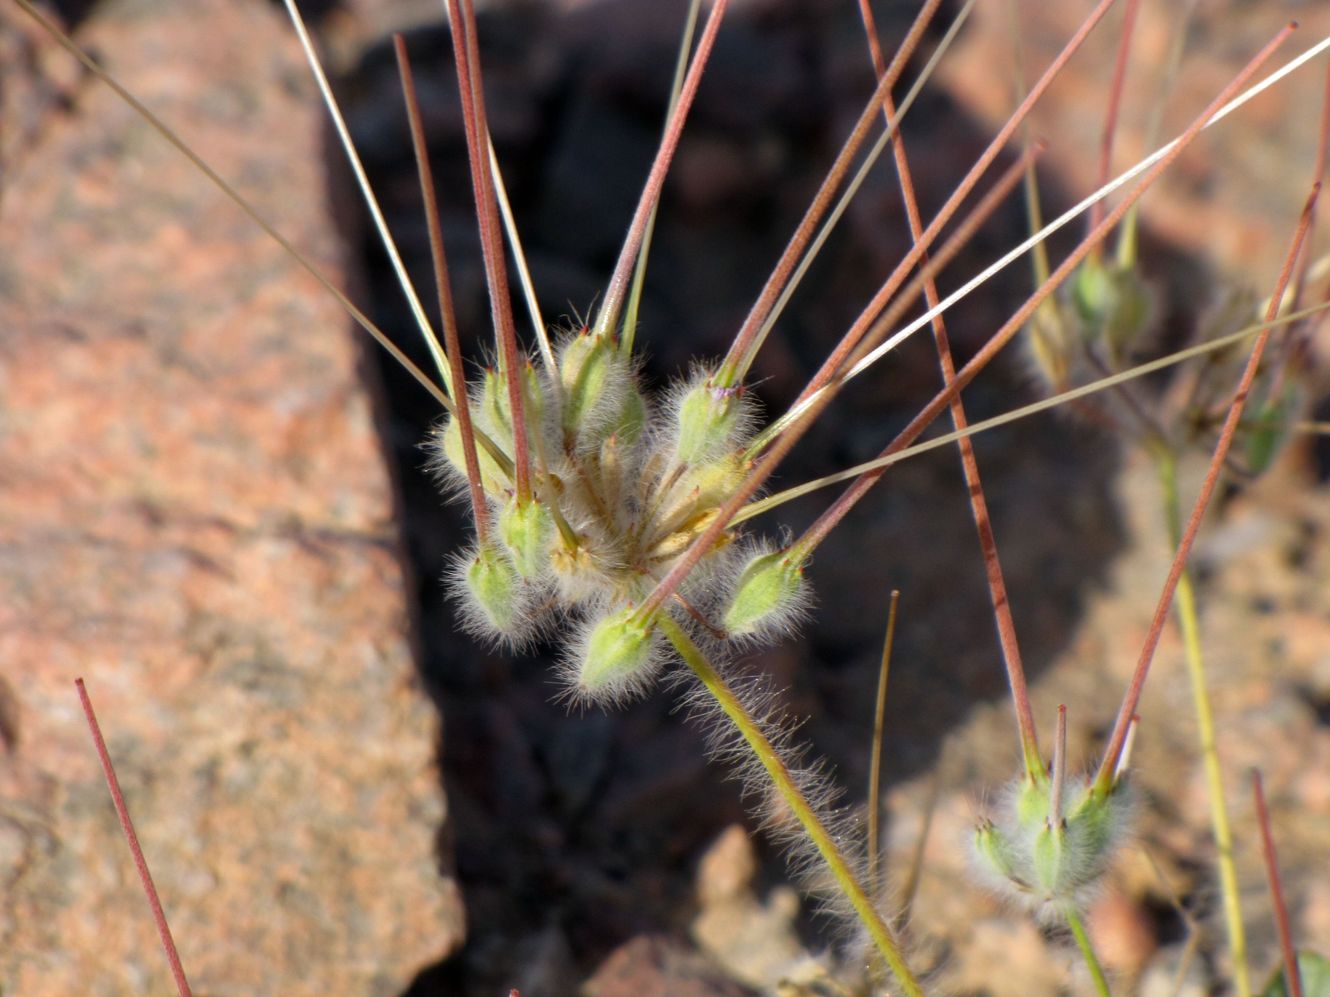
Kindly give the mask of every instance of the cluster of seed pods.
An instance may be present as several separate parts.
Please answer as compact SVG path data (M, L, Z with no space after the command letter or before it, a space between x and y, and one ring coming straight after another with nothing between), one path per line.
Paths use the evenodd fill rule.
M565 336L555 350L556 368L522 359L520 407L531 471L530 496L521 496L513 481L516 421L502 369L491 369L467 392L481 486L493 530L477 524L477 543L455 565L456 589L472 629L514 646L561 628L573 696L592 701L616 701L645 688L664 660L654 614L666 611L707 644L729 639L765 639L792 625L807 600L799 558L731 528L719 534L666 608L643 610L643 600L715 518L750 468L746 452L756 425L756 402L743 390L718 386L711 370L702 367L659 399L648 398L640 387L635 360L619 340L584 329ZM463 419L453 417L434 433L437 465L446 480L468 488Z

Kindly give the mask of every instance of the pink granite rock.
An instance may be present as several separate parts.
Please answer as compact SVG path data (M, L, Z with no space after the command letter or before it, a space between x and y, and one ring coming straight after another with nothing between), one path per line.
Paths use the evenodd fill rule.
M0 992L20 994L164 992L169 976L78 707L73 678L85 676L186 968L198 993L399 993L419 968L456 948L464 930L457 886L439 870L436 841L447 816L435 765L438 718L416 683L390 485L357 361L360 347L337 305L108 89L85 80L67 113L49 112L36 140L10 161L0 214L0 818ZM291 34L271 8L206 0L186 6L152 3L101 10L79 34L129 87L173 125L338 284L346 280L320 167L321 115Z

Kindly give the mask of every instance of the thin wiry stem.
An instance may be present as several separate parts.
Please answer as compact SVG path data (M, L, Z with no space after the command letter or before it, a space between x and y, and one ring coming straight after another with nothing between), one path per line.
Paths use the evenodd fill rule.
M441 227L436 190L430 165L417 96L404 38L399 32L393 39L425 210L431 252L434 268L439 310L443 327L452 384L456 386L456 417L458 421L474 521L478 540L483 547L489 534L489 510L481 480L469 399L466 393L461 349Z
M931 255L911 280L895 297L883 315L883 322L888 326L900 320L922 294L926 282L944 270L966 246L974 235L1003 203L1025 173L1028 165L1045 151L1044 145L1036 145L1025 150L1019 159L1012 164L959 223L936 253ZM796 405L764 428L754 439L744 456L752 460L774 439L805 416L803 406ZM871 349L873 340L870 333L850 357L850 363L856 363L859 352Z
M1184 134L1168 143L1062 214L966 282L939 303L938 310L945 311L988 281L997 273L1083 213L1089 206L1121 188L1174 154L1179 142L1192 140ZM1279 69L1233 98L1208 119L1204 127L1208 128L1232 113L1320 54L1330 49L1330 37L1327 37L1288 62ZM850 367L842 380L848 381L861 374L879 359L917 331L930 323L934 310L930 309L899 330L893 333L876 348Z
M474 8L471 0L448 0L453 43L477 216L491 304L491 312L506 385L514 442L514 484L518 502L523 504L531 500L530 460L525 411L525 360L517 343L493 179L485 153L489 146L489 135L481 77Z
M896 629L900 592L894 589L890 596L889 611L879 669L879 678L875 702L873 731L867 801L867 856L868 866L867 881L871 889L881 891L878 873L880 844L879 839L882 749L885 727L885 715L890 667Z
M1178 14L1165 62L1165 70L1156 90L1145 132L1146 148L1155 143L1162 128L1165 111L1176 84L1186 46L1188 31L1198 0L1183 0L1178 6ZM1117 251L1118 266L1125 267L1133 265L1136 259L1139 206L1127 214L1121 226Z
M316 82L363 197L412 313L449 394L455 398L462 386L449 383L450 376L447 359L417 295L369 182L361 161L303 19L293 0L283 0Z
M1064 796L1067 773L1067 710L1065 704L1060 704L1058 708L1051 767L1048 822L1050 827L1061 825L1064 819Z
M1278 34L1220 94L1182 136L1171 145L1168 154L1158 159L1133 190L1080 245L958 374L952 385L940 391L882 453L883 458L907 447L947 406L953 398L988 364L1024 324L1037 306L1054 291L1097 243L1199 133L1207 121L1250 78L1294 28L1290 25ZM643 601L636 618L640 623L650 620L713 545L742 506L754 495L832 398L834 391L821 390L807 400L802 420L789 428L756 464L745 479L718 510L714 518ZM880 470L863 475L794 545L806 557L882 474Z
M1319 321L1302 328L1298 334L1288 337L1284 343L1282 360L1277 369L1268 397L1275 400L1281 397L1289 368L1308 347L1316 332ZM1322 97L1322 104L1316 158L1313 171L1313 179L1324 182L1326 177L1327 160L1330 155L1330 65L1327 65ZM1292 307L1297 308L1302 302L1311 278L1314 259L1314 252L1304 253L1295 283ZM1308 244L1314 245L1320 211L1319 206L1314 213L1308 235Z
M1112 997L1106 976L1092 946L1091 941L1078 912L1072 906L1066 906L1062 912L1066 919L1089 972L1097 994L1101 997Z
M505 183L493 144L492 139L487 139L487 157L503 227L511 249L524 299L537 341L543 363L552 373L557 366L553 348L540 310L539 303L520 236L512 211Z
M746 376L760 349L834 228L871 172L887 143L894 142L907 113L960 31L977 0L966 0L965 4L934 47L929 59L892 115L887 115L887 128L865 155L860 165L811 241L761 326L741 365L741 372ZM902 295L910 293L911 284L893 303L893 307Z
M1303 990L1282 883L1268 809L1259 770L1253 770L1251 774L1252 788L1258 825L1261 833L1262 847L1284 967L1285 988L1290 997L1302 997Z
M1102 186L1111 176L1112 151L1115 138L1134 26L1139 6L1139 0L1127 0L1123 15L1121 34L1117 51L1104 124L1100 137L1098 172L1098 185ZM1103 212L1103 202L1099 201L1093 206L1088 217L1088 224L1091 229L1101 220Z
M930 252L913 278L892 301L873 328L883 330L894 327L914 305L926 285L945 269L968 244L980 227L986 223L1033 167L1038 158L1047 150L1041 141L1029 145L953 229L936 253ZM876 333L870 330L849 357L849 363L854 366L876 346ZM944 309L928 308L930 313L941 315Z
M1105 797L1113 788L1113 776L1131 719L1136 711L1178 582L1184 570L1206 509L1217 485L1271 332L1271 325L1291 276L1307 230L1320 186L1318 181L1308 199L1266 313L1267 326L1258 334L1232 402L1206 476L1184 531L1158 603L1131 681L1108 742L1095 782L1095 792ZM1285 38L1291 28L1286 28L1266 50Z
M557 366L546 325L541 314L538 300L517 226L512 211L506 187L491 135L486 135L486 150L488 163L504 231L510 245L524 299L544 364L552 371ZM444 8L445 20L453 31L452 13L445 1Z
M136 833L105 742L83 679L77 678L75 683L82 707L112 798L123 833L129 847L177 988L181 997L189 997L191 990L145 858Z
M879 457L889 457L912 443L918 436L1018 332L1036 309L1073 271L1182 151L1199 133L1209 119L1259 68L1292 31L1291 26L1279 32L1206 109L1171 148L1169 154L1156 162L1136 186L1081 243L958 373L953 383L934 397L897 436ZM808 551L815 548L882 475L884 468L866 473L853 483L846 491L798 540L796 546Z
M832 835L798 786L784 759L758 723L684 630L665 614L661 614L658 624L666 637L732 723L766 771L778 793L802 826L830 871L844 897L851 905L906 994L922 995L923 991L904 960L899 947L884 919L855 875Z
M838 483L853 480L870 471L888 467L924 453L946 446L962 438L977 435L1039 413L1055 409L1127 382L1185 362L1208 353L1219 351L1251 337L1265 327L1262 322L1230 334L1199 344L1095 381L1065 391L969 425L965 430L946 433L888 455L774 493L748 505L731 520L731 525L737 525L795 499ZM1286 325L1330 310L1330 301L1277 318L1275 325ZM1303 422L1293 428L1309 432L1324 432L1330 429L1330 424Z
M1009 0L1007 7L1007 22L1012 55L1012 81L1014 101L1018 106L1025 98L1027 91L1024 70L1024 56L1018 6L1018 0ZM1040 231L1043 227L1036 167L1031 163L1025 174L1025 197L1028 229L1032 234ZM1031 253L1034 284L1037 286L1046 280L1051 270L1046 244L1041 241L1034 244ZM1033 142L1028 121L1022 128L1022 140L1028 146Z
M1029 700L1024 670L994 531L972 442L968 436L958 440L964 478L983 559L998 636L1016 715L1019 736L1027 770L1035 777L1042 776L1037 730ZM923 227L903 136L898 135L894 145L894 158L911 237L917 242L923 236ZM955 368L944 318L938 312L933 321L934 340L945 387L955 380ZM969 422L959 393L951 402L950 411L954 428L960 432ZM879 73L881 56L870 14L864 17L864 26L870 41L870 54ZM924 283L925 298L930 309L936 308L940 298L931 274ZM895 113L890 96L884 102L883 111L889 122ZM925 253L921 260L926 267L929 256Z
M664 181L701 79L729 0L715 0L701 36L696 51L645 184L594 326L594 335L613 338L651 209L658 202Z
M652 205L644 228L625 307L621 338L621 350L626 355L632 354L637 328L640 305L649 254L659 207L659 198ZM672 118L681 94L701 5L701 0L690 0L672 81L666 115L666 129Z
M990 142L929 224L914 241L914 245L879 289L800 395L799 402L827 386L834 380L847 359L903 283L911 270L921 261L942 228L955 213L1040 98L1115 0L1101 0L1073 35L1020 105Z
M1027 164L1043 153L1045 147L1037 146L1025 151L1020 159L1013 163L956 227L936 254L932 255L904 288L896 295L883 317L893 322L899 320L915 303L928 280L945 269L966 246L979 228L986 223L1020 181ZM791 426L803 420L810 402L825 393L825 388L801 404L796 404L762 430L750 444L745 454L746 459L753 459ZM871 340L866 338L860 345L860 349L869 347Z
M883 72L876 88L813 198L730 346L716 379L721 387L735 387L747 374L770 318L783 303L786 288L798 273L796 266L809 247L819 223L831 207L833 195L847 174L851 163L866 139L883 101L889 94L919 43L941 0L926 0L891 63ZM898 122L890 124L885 139L893 136Z

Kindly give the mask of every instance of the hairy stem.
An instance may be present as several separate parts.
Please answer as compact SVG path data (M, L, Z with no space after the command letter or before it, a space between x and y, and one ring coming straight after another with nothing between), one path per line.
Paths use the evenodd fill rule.
M817 849L844 896L849 902L906 994L922 995L923 991L906 963L890 930L822 820L794 780L783 758L754 718L683 629L664 613L657 618L660 629L730 720L767 773L776 789Z
M1096 992L1101 997L1110 997L1110 991L1105 974L1092 947L1091 941L1079 914L1073 907L1068 906L1062 911L1093 980Z

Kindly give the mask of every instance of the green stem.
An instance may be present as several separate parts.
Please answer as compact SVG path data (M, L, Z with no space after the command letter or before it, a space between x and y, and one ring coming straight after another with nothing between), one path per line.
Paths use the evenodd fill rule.
M1069 905L1062 910L1064 915L1090 973L1097 993L1102 997L1111 997L1107 979L1094 951L1089 936L1079 915L1074 908Z
M1234 985L1238 997L1249 997L1251 990L1247 964L1245 934L1241 913L1231 830L1227 813L1214 719L1208 691L1201 645L1195 590L1190 571L1184 570L1179 579L1175 603L1197 718L1198 734L1210 801L1212 829L1214 835L1226 926L1233 965ZM1159 471L1171 544L1177 546L1181 533L1181 511L1177 483L1177 458L1170 452L1160 450Z
M923 991L907 965L886 923L855 876L832 836L793 778L784 760L760 726L683 629L665 614L659 614L657 625L734 725L770 777L775 788L798 820L822 857L843 895L848 900L906 994L921 997Z

